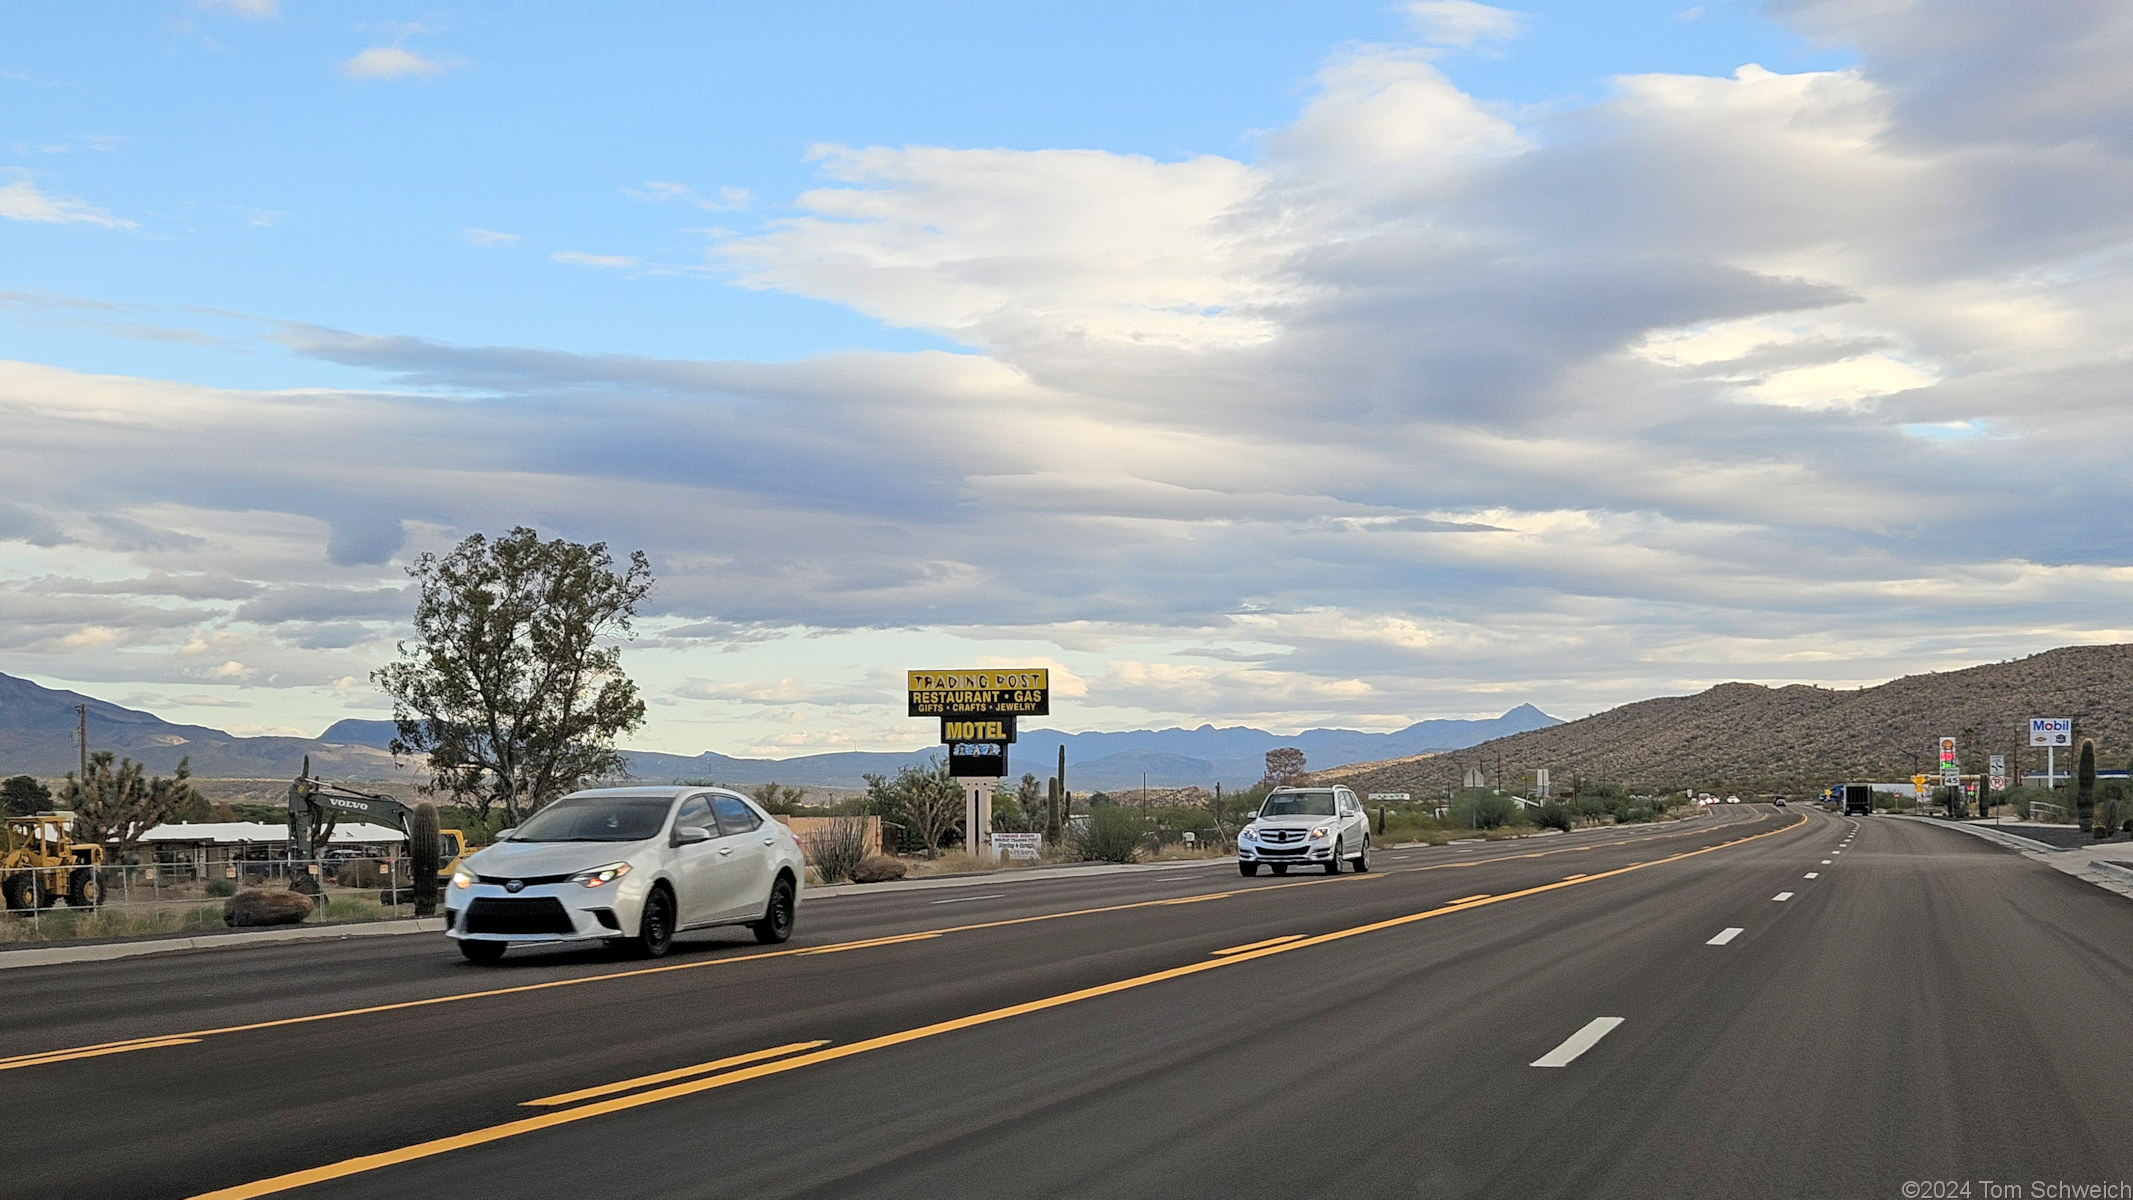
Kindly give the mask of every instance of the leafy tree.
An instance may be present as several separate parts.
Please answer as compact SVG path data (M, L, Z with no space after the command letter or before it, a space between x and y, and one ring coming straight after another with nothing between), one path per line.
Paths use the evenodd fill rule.
M143 765L124 758L115 765L111 751L96 751L91 756L87 778L78 780L72 772L67 775L60 796L61 804L76 814L76 836L103 844L116 843L117 859L129 860L143 834L199 799L190 782L189 759L181 759L171 777L146 777Z
M19 775L0 782L0 814L11 816L28 815L50 809L51 790L36 778L28 775Z
M1135 860L1146 836L1149 820L1144 813L1116 804L1093 808L1088 821L1073 833L1076 853L1084 860L1128 863Z
M1262 782L1271 787L1295 785L1305 782L1308 777L1305 754L1300 748L1287 747L1268 751L1265 755L1265 772Z
M632 618L653 584L646 556L633 551L626 572L618 573L604 543L543 542L534 530L520 526L493 542L475 533L442 558L425 553L408 570L420 586L414 644L399 643L400 660L374 672L373 678L394 700L394 755L426 755L436 788L485 819L496 804L509 824L589 777L621 773L625 765L614 740L642 724L645 706L620 666L614 639L630 635Z
M905 765L891 778L876 774L865 775L868 805L873 815L898 822L919 838L929 858L936 855L947 836L955 830L963 816L965 799L962 782L950 775L946 758L936 755L925 765Z

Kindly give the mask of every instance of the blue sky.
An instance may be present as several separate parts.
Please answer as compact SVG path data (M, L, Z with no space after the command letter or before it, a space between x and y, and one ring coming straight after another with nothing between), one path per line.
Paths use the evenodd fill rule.
M640 746L766 754L924 743L895 701L904 668L1051 665L1066 729L1214 722L1379 729L1536 703L1563 716L1730 679L1854 684L2128 634L2133 555L2124 524L2128 287L2133 8L2070 0L2044 21L2015 1L1479 4L465 6L403 9L263 0L100 8L20 3L0 52L0 429L0 669L244 732L307 731L381 706L367 677L405 633L411 558L513 524L650 553L660 583L627 662L653 706Z
M1253 161L1259 133L1293 121L1317 64L1343 44L1407 39L1412 19L1388 4L1049 4L549 6L533 19L516 6L393 10L284 3L263 18L215 5L136 5L130 22L64 5L24 5L1 62L12 171L136 225L116 238L92 227L0 226L9 288L143 307L128 324L205 331L233 346L108 336L35 318L0 324L0 355L234 386L277 387L362 383L364 374L288 359L257 336L273 321L449 341L658 356L782 360L851 347L899 350L954 343L864 317L839 304L737 287L705 257L710 244L791 213L790 199L821 181L809 151L818 144L1088 149L1174 160L1208 153ZM1694 19L1670 2L1527 6L1516 51L1445 55L1447 75L1495 104L1553 108L1591 103L1615 73L1657 71L1723 74L1748 61L1794 70L1844 60L1742 4L1717 3ZM347 60L383 45L435 62L435 75L351 79ZM568 253L637 259L637 269L603 269L553 261ZM469 228L520 240L470 245ZM666 197L650 183L683 184L692 194Z

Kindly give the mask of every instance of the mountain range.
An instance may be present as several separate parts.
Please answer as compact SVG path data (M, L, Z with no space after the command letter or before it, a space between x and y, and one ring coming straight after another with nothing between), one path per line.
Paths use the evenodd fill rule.
M198 778L292 778L308 754L316 773L351 781L412 780L420 773L394 762L387 749L393 730L389 721L349 719L336 722L318 737L242 737L209 727L169 723L151 714L0 673L0 774L59 775L76 768L76 705L88 706L89 746L143 762L151 772L167 772L185 757ZM1377 734L1338 729L1313 729L1287 737L1244 726L1078 733L1025 728L1009 759L1012 773L1050 774L1062 745L1067 751L1069 786L1077 792L1141 787L1201 785L1245 786L1261 777L1266 751L1291 746L1302 749L1314 768L1442 751L1560 723L1531 705L1521 705L1492 720L1424 720L1396 732ZM696 756L625 750L631 773L644 780L707 779L737 786L776 782L805 787L860 787L865 773L890 773L939 753L937 746L906 752L843 752L778 759L741 758L709 751Z

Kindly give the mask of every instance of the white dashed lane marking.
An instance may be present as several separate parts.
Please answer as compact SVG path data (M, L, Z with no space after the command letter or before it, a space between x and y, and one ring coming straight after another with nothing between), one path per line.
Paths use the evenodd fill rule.
M1557 1068L1569 1065L1623 1023L1624 1019L1617 1017L1598 1017L1591 1021L1554 1049L1529 1065L1541 1068Z
M1744 928L1730 927L1725 929L1707 941L1706 945L1722 946L1727 944L1744 932Z
M1789 900L1795 893L1789 892L1780 892L1772 898L1774 902L1781 902Z

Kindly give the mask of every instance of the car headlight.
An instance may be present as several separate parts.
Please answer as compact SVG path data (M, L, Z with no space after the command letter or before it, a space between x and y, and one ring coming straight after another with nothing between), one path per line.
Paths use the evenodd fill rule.
M579 873L571 877L570 881L588 888L598 888L621 878L631 871L631 866L625 862L616 862Z
M1322 826L1313 829L1309 835L1312 840L1323 840L1331 835L1331 827L1327 826Z
M1256 830L1250 827L1247 827L1239 833L1239 840L1248 842L1258 840Z
M466 889L478 880L476 876L461 868L452 875L451 882L455 889Z

